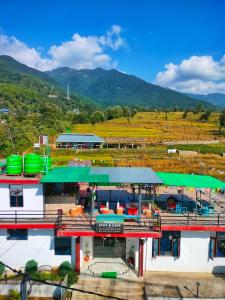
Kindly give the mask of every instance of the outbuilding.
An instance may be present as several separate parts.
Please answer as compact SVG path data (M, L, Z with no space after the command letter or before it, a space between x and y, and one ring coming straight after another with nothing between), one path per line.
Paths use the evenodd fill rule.
M64 133L59 135L56 141L56 148L61 149L61 148L70 149L97 149L101 148L105 140L93 134L82 134L68 133Z

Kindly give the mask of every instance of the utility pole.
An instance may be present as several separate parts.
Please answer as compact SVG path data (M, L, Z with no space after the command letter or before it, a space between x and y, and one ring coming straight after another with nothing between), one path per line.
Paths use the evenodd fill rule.
M20 286L20 288L21 300L27 300L27 275L26 275L24 276L23 276Z

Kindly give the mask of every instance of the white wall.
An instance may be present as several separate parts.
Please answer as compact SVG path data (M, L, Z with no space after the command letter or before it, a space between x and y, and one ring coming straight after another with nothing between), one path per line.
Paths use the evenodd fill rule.
M215 258L211 261L208 257L208 255L210 236L210 232L188 231L181 232L180 253L180 258L175 258L171 256L156 256L156 258L152 258L152 239L150 238L145 241L144 252L144 261L145 271L157 271L192 272L204 272L225 273L225 258Z
M0 184L0 193L1 197L0 208L1 211L5 210L6 211L23 211L23 214L24 212L29 210L36 211L40 211L42 212L44 207L43 192L43 185L41 184L35 184L23 185L23 196L24 206L22 207L10 207L10 198L9 185L7 184ZM30 216L26 215L26 217L30 217L32 218L35 216Z
M135 255L135 268L138 272L139 260L139 238L126 238L126 257L129 258L130 256L130 251L131 247L134 247Z
M86 252L86 245L87 243L87 248L89 252L90 260L94 259L93 258L93 237L81 237L80 252L80 267L82 267L84 262L84 256L86 255L85 250Z
M7 230L0 230L0 260L9 265L17 268L25 266L26 262L31 259L36 260L40 266L42 265L59 266L62 261L68 261L72 263L70 255L54 255L54 230L38 230L32 229L28 231L28 240L7 240ZM72 253L74 253L75 243L72 243Z

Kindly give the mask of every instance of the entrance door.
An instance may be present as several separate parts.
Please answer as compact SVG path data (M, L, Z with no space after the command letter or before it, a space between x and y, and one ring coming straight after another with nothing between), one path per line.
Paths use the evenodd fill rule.
M95 237L94 240L94 257L98 257L117 258L124 258L125 260L126 254L126 240L125 238L121 238Z

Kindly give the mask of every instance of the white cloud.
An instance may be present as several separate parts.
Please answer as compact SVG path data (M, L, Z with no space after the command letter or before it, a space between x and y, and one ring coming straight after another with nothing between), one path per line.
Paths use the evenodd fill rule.
M93 69L91 68L102 67L109 68L117 66L117 62L112 60L111 56L106 51L111 49L115 51L126 46L126 41L121 36L122 28L118 25L113 25L109 31L107 31L105 35L99 36L82 36L77 33L73 35L71 40L63 42L59 45L52 45L48 51L48 58L43 56L41 46L37 49L30 47L16 38L0 34L0 55L9 55L20 62L43 71L62 66L66 66L78 69L86 68Z
M180 64L168 63L170 64L165 65L165 71L159 72L156 77L155 83L162 86L167 87L184 92L199 93L207 94L208 93L218 92L225 93L225 54L219 61L215 61L211 56L192 56L188 59L183 60Z
M46 70L54 67L54 62L46 58L41 58L41 53L37 50L34 48L30 48L24 43L20 41L14 37L9 37L5 35L0 35L0 55L8 55L12 57L22 63L40 70Z

